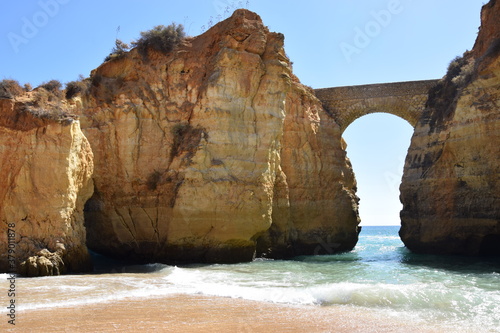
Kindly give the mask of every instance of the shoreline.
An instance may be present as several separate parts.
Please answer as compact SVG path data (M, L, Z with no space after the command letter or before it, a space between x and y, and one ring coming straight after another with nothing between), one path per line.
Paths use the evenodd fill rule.
M169 332L212 332L216 333L229 332L306 332L310 333L321 332L405 332L415 331L422 332L443 332L442 326L396 318L372 310L339 305L333 306L289 305L211 296L177 294L159 298L132 299L103 303L47 309L20 310L15 328L7 327L7 331L18 332L118 332L152 331Z

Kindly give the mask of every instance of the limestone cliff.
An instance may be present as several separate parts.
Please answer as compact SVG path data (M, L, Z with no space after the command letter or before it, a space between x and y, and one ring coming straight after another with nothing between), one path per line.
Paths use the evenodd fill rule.
M93 72L90 92L83 97L82 127L91 144L95 157L95 192L84 208L89 247L101 253L142 262L162 261L232 262L250 260L257 254L278 257L300 254L324 253L351 249L357 241L358 216L354 177L343 148L338 125L327 115L311 90L301 85L291 72L290 63L283 49L284 35L269 32L257 14L238 9L232 16L198 37L189 38L169 53L136 49L106 62Z
M402 239L408 248L416 252L431 253L500 255L500 249L500 26L497 21L500 16L500 3L492 1L482 8L482 25L473 50L451 63L447 75L430 92L425 112L416 127L406 160L401 189L401 200L404 208L401 213L402 227L400 233Z
M92 194L93 188L91 178L93 167L93 156L88 142L82 133L77 118L62 113L56 117L45 111L31 112L26 102L9 99L0 99L0 186L0 248L4 249L0 255L0 272L11 271L30 276L57 275L66 272L81 272L91 269L90 257L87 250L83 216L83 207L85 202ZM14 251L10 253L18 264L11 267L7 251L8 247ZM10 228L9 237L6 233Z

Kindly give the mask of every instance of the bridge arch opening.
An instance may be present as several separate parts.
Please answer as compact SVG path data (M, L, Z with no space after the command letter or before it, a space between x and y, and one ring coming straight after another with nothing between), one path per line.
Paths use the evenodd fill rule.
M357 182L357 194L360 199L359 211L361 219L361 226L382 226L389 225L400 226L399 214L402 207L399 198L399 188L403 171L404 162L413 132L413 128L408 121L392 114L384 113L369 113L353 121L344 131L343 137L347 144L347 155L351 161Z
M425 106L428 96L429 89L437 84L438 80L423 80L421 81L413 81L338 87L317 89L315 91L316 96L321 100L325 109L329 112L339 125L342 132L353 122L357 119L371 113L380 112L386 112L400 117L406 120L414 127L421 116Z

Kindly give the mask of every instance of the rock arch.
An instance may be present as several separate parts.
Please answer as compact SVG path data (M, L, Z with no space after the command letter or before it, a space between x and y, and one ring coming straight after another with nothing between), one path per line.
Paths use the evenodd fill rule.
M392 114L407 120L414 128L424 109L428 94L429 89L436 84L438 80L423 80L419 81L397 82L392 83L337 87L332 88L316 89L315 94L322 102L326 110L333 116L340 127L342 132L355 120L367 114L379 112Z

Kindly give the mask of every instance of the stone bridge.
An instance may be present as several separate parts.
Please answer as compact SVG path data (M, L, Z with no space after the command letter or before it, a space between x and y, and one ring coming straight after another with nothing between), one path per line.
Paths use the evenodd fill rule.
M425 80L421 81L396 82L392 83L351 86L317 89L315 91L316 96L321 100L326 110L331 113L340 126L342 132L355 120L367 114L379 112L392 114L400 117L406 120L414 127L419 119L424 109L430 87L436 84L438 80Z

